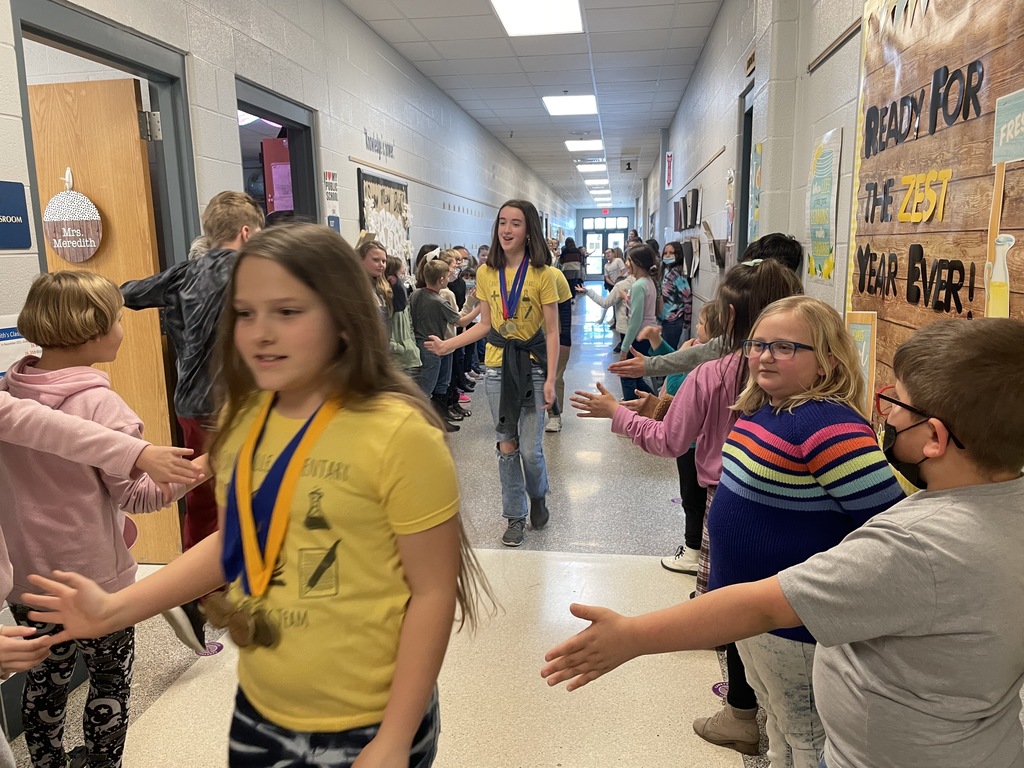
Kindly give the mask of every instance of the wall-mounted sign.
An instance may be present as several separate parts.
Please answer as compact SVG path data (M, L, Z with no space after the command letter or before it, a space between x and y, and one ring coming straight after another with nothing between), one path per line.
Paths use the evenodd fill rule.
M665 152L665 190L671 190L673 185L673 152Z
M23 250L31 247L31 239L24 185L20 183L3 181L0 185L0 250Z
M65 191L58 193L47 203L43 217L43 227L47 246L59 257L73 263L81 263L92 257L99 247L102 237L102 222L97 208L85 195L73 190L73 176L69 167L65 175Z
M329 218L333 217L338 218L340 215L338 174L334 171L326 170L323 172L326 209L326 213Z
M1024 169L1018 161L1024 148L1024 95L1018 90L1024 77L1024 27L1008 21L1020 18L1020 3L987 3L975 0L960 5L934 2L907 5L891 0L866 0L862 26L862 81L855 148L854 197L849 256L849 310L877 312L877 355L879 384L891 384L893 352L917 329L940 317L1024 317L1024 253L1013 245L1024 237L1024 210L1019 201Z
M377 155L379 159L394 159L395 144L392 142L387 141L376 134L371 134L364 126L364 131L365 145L367 150Z

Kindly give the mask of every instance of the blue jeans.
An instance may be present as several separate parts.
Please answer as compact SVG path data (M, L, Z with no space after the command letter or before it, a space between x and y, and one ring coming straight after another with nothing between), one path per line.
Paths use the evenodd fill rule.
M518 435L504 434L499 431L495 433L497 442L517 440L517 448L510 454L497 449L499 472L502 490L502 516L508 519L524 519L527 515L528 499L545 497L548 491L548 482L545 459L543 454L544 398L544 372L538 365L532 368L532 381L534 392L534 406L522 408L518 424ZM501 384L501 368L487 367L484 381L484 389L496 428L499 420Z
M822 756L819 764L819 768L828 768L827 764L826 764L824 756Z
M451 375L452 355L439 356L427 350L422 341L417 340L422 365L417 374L417 381L426 395L430 398L433 394L442 397L446 396Z
M375 725L338 732L298 732L278 726L262 717L239 688L236 697L235 708L229 734L229 768L349 768L363 749L377 734L380 725ZM409 757L408 768L430 768L436 755L440 726L438 701L436 692L414 737Z
M633 377L621 377L621 383L623 394L623 399L627 401L636 399L636 392L639 391L653 393L652 389L647 383L643 377L631 378ZM645 356L651 355L651 348L650 343L646 340L634 340L632 347Z

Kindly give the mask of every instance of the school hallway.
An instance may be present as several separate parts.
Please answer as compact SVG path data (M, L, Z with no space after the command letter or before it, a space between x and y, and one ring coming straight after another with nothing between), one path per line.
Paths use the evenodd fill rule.
M722 702L712 689L724 677L714 651L641 658L573 693L547 686L540 675L544 652L585 625L568 613L570 602L597 604L634 615L685 600L694 587L694 577L665 571L658 560L682 542L683 521L674 461L647 456L627 440L612 434L608 420L584 420L567 413L562 431L543 437L551 487L548 502L552 518L544 531L527 530L525 545L513 550L501 545L500 491L491 418L481 391L467 407L474 413L450 439L461 482L464 523L503 609L474 635L454 634L439 681L442 732L436 768L579 768L597 766L696 768L742 768L740 754L705 743L691 731L693 718L714 713ZM225 635L216 639L226 647L215 655L201 659L180 645L159 617L139 625L132 716L124 759L125 768L224 766L236 683L235 666L237 652ZM613 332L597 322L602 309L581 296L574 307L573 352L566 374L566 399L574 389L593 389L599 379L619 395L619 382L605 370L612 358ZM67 748L81 742L79 720L84 690L79 688L69 708ZM20 766L28 764L23 738L14 743ZM747 768L765 765L764 760L747 760Z

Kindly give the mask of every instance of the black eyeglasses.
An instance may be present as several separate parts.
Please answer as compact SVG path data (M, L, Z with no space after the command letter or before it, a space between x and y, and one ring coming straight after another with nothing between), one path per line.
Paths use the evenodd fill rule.
M884 418L888 416L892 409L892 405L897 405L911 413L913 413L925 419L936 418L924 411L911 405L905 403L891 396L883 393L890 391L896 392L894 385L888 385L875 393L875 408L878 414ZM964 450L965 446L946 425L950 438L959 449Z
M749 339L742 342L743 355L747 357L760 357L766 349L775 360L783 360L792 359L798 350L808 350L813 351L813 347L799 342L784 340L769 342Z

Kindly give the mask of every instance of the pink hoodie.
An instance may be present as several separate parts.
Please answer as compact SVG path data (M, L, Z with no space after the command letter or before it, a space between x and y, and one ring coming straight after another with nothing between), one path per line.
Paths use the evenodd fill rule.
M155 511L168 504L156 483L143 473L131 479L92 468L93 462L127 475L125 463L100 461L101 453L110 458L126 449L109 432L102 447L75 443L74 433L64 435L69 447L77 445L76 459L67 459L19 445L0 443L0 499L0 528L4 533L13 570L14 599L32 588L25 577L32 573L48 573L55 569L75 571L97 581L106 591L116 591L134 582L137 566L124 541L125 511L136 513ZM87 366L46 372L33 367L38 358L26 357L11 367L0 382L0 390L6 389L16 398L29 399L138 439L142 433L142 422L110 387L108 375ZM184 486L175 486L175 499L183 495Z
M696 440L695 461L699 483L702 487L717 486L722 472L722 454L724 443L738 414L730 409L737 399L736 379L740 366L747 363L736 353L725 357L703 363L687 376L671 403L663 421L657 421L637 414L624 407L617 408L613 416L612 431L629 437L646 452L661 457L678 457L687 451Z

